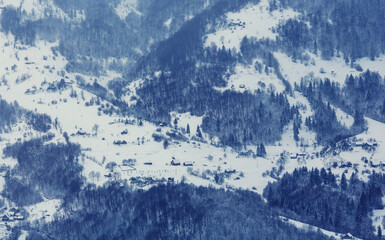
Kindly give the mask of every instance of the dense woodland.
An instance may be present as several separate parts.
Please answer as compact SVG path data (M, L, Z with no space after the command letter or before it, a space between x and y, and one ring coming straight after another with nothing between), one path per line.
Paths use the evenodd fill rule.
M304 120L304 124L308 129L316 132L317 136L317 140L322 143L331 143L335 138L339 139L340 136L347 136L353 133L354 129L349 129L338 121L334 108L325 100L328 100L321 95L323 94L319 94L318 88L314 88L314 83L307 84L301 84L301 87L298 89L305 95L309 101L314 112L314 115L305 119ZM363 122L357 125L357 132L363 128L365 124L365 120Z
M305 168L297 169L291 174L286 174L278 181L274 183L270 183L264 190L264 195L267 199L270 206L279 209L283 215L327 229L334 231L346 233L350 232L364 239L374 239L375 237L370 215L373 209L383 209L382 197L385 186L385 176L381 174L372 174L367 183L358 179L354 172L348 180L344 173L339 181L336 180L337 177L329 171L322 169L315 169L309 170Z
M17 143L4 149L4 156L16 158L18 163L7 175L6 187L3 194L22 205L26 205L32 201L35 202L42 199L36 195L36 188L45 198L54 198L63 197L71 193L79 191L83 183L83 179L81 176L82 167L79 163L80 146L71 143L63 144L45 143L53 137L49 136L39 139L35 139L21 143ZM25 198L20 198L20 194L25 194Z
M17 102L13 103L9 103L6 101L0 98L0 132L6 131L10 129L10 127L19 122L21 117L23 116L24 112L19 106Z
M365 115L379 121L385 122L385 80L378 73L367 70L355 78L351 75L347 77L343 86L340 85L327 79L313 82L311 86L315 95L321 96L326 100L330 102L335 106L340 108L350 115L358 117L357 115ZM309 92L310 84L303 81L299 87L303 91ZM357 119L356 123L360 123L360 119ZM308 90L305 89L307 86Z
M306 49L316 53L320 53L324 59L329 59L335 56L343 56L346 62L354 63L358 58L367 57L374 58L385 52L385 30L383 27L385 23L385 17L384 12L385 6L385 2L380 0L318 0L314 1L300 0L287 0L275 1L269 2L274 10L279 6L286 8L292 8L304 14L297 20L290 20L282 24L278 30L280 36L278 40L280 46L297 59L301 57L303 49ZM311 28L307 28L305 22L310 22Z
M104 73L105 67L124 72L128 70L139 57L151 50L152 46L168 37L178 30L189 18L203 11L205 7L209 7L219 0L210 1L207 6L205 0L194 1L184 0L158 0L138 1L137 12L131 12L125 19L121 19L115 13L114 7L118 7L120 1L96 0L84 0L80 1L68 0L53 0L55 4L71 18L64 21L53 15L52 9L46 11L44 19L34 20L23 20L24 13L19 9L7 7L3 10L1 24L6 33L11 32L15 38L25 44L33 45L37 36L41 39L52 42L59 40L58 51L68 59L67 71L76 72L98 76ZM173 19L168 28L164 23L171 18ZM107 58L116 58L112 61L107 62ZM76 20L84 17L84 22ZM127 61L118 61L124 57Z
M35 113L26 110L20 107L16 101L13 103L9 103L0 97L0 132L9 132L14 125L23 121L25 121L29 125L35 130L41 132L46 132L51 129L52 121L48 115Z
M207 239L294 239L329 239L320 233L303 231L285 223L270 212L267 206L259 196L254 193L246 191L228 191L221 189L198 187L184 184L176 185L162 185L154 187L147 191L130 191L127 185L111 184L102 187L88 186L77 194L66 199L64 203L65 211L71 211L72 214L49 223L32 227L41 231L31 232L28 239L48 239L53 236L58 239Z
M367 116L376 120L385 122L385 84L384 80L378 73L374 73L367 70L356 77L348 76L345 81L345 84L341 87L338 83L332 82L328 79L311 81L302 80L300 86L295 86L296 90L301 91L309 100L315 113L313 117L305 119L305 125L317 133L318 140L329 142L335 137L343 135L347 136L359 133L366 128L366 122L363 116ZM335 112L333 107L337 107L354 117L354 122L352 127L348 129L337 121Z

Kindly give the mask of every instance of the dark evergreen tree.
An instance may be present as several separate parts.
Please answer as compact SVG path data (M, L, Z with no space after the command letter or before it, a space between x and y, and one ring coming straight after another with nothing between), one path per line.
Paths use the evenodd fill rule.
M190 126L191 125L187 124L186 131L187 134L190 134Z
M382 116L385 116L385 98L384 100L381 112Z
M203 138L202 133L200 129L199 124L197 127L196 133L197 137L202 138L202 136Z
M356 108L354 116L354 126L363 126L365 123L364 117L362 113L358 110Z
M260 157L265 157L267 153L266 154L266 150L265 147L263 143L261 143L261 144L257 146L257 156Z
M346 190L347 188L347 180L345 174L346 173L343 173L341 179L341 190Z
M299 135L298 137L299 131L298 126L294 120L293 125L293 129L294 139L295 141L299 141Z
M167 149L169 145L169 142L166 138L163 142L163 148L166 149Z

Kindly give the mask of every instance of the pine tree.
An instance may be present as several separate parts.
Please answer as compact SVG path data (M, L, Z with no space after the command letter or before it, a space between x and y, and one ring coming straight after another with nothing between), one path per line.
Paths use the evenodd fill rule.
M188 123L187 125L186 129L187 127L186 133L189 134L190 134L190 125Z
M352 123L356 126L362 126L365 122L364 117L362 113L356 109L355 112L354 119L354 123Z
M202 138L202 136L203 138L202 133L200 129L199 125L198 124L196 133L199 138Z
M298 137L299 131L298 126L294 120L293 125L293 129L294 139L295 141L299 141L299 135Z
M382 110L381 112L382 116L385 116L385 98L384 100Z
M357 207L356 220L357 224L360 224L365 217L366 219L369 209L369 203L367 194L364 191L361 195L359 203Z
M164 149L167 149L169 145L169 141L168 140L164 140L163 145Z
M260 157L265 157L266 155L266 151L265 147L263 143L262 143L258 146L257 147L257 156Z
M341 188L342 190L346 190L347 188L347 180L345 175L343 172L341 179Z
M379 227L378 225L377 236L380 240L382 237L382 231L380 226Z

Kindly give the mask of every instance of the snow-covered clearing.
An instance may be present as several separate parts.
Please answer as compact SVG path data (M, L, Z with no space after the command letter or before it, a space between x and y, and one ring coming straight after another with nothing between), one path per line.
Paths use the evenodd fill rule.
M324 60L318 55L309 52L305 53L308 57L308 60L301 62L298 60L293 61L293 59L284 53L276 52L274 54L280 65L281 71L285 79L289 81L293 85L295 83L300 84L302 78L310 80L315 79L323 79L327 78L334 82L344 85L346 77L350 75L357 76L361 73L354 68L351 68L350 63L347 64L342 57L334 57L329 60ZM383 55L371 62L368 58L361 59L356 62L360 64L364 71L368 69L375 72L379 72L381 76L385 75L384 65L385 55Z
M140 16L143 14L136 9L137 1L138 0L121 0L117 6L114 9L117 15L123 20L130 14L132 13Z
M373 213L372 219L373 225L375 229L375 233L377 233L378 226L379 227L380 227L383 233L384 230L385 232L385 209L380 209L378 210L374 210ZM383 203L385 203L385 198L383 198Z
M354 121L354 118L350 115L346 113L339 108L336 108L332 106L335 111L337 119L340 123L348 128L349 128L353 125Z
M47 200L43 202L33 205L25 207L29 214L29 216L28 220L32 222L37 221L43 219L47 222L51 221L53 220L53 216L60 208L61 202L62 201L58 199L54 199L52 200Z
M348 239L359 240L361 240L360 239L353 236L349 233L350 234L346 234L338 233L330 231L320 228L304 223L294 220L284 217L280 217L283 221L293 225L297 227L299 229L304 229L304 230L316 232L319 231L325 235L329 237L333 237L336 238L341 239L346 236L349 236L353 238L348 238Z
M275 40L277 34L272 30L281 22L293 18L300 14L290 9L270 11L269 6L269 0L262 0L256 5L249 5L237 12L233 13L234 12L227 13L225 17L226 20L223 26L208 26L208 30L214 32L207 35L205 42L206 47L210 46L214 44L219 47L225 46L228 49L235 49L239 52L241 42L244 37L254 37L258 39L267 38ZM214 27L214 31L210 29Z
M265 72L265 66L258 59L254 59L251 65L238 64L235 68L235 73L231 74L227 81L228 81L227 86L223 88L215 88L218 90L223 91L228 90L232 90L240 92L248 91L253 92L258 89L267 91L267 90L276 92L281 93L286 89L282 82L277 76L273 68L268 68L268 72ZM255 66L258 61L261 70L257 70Z

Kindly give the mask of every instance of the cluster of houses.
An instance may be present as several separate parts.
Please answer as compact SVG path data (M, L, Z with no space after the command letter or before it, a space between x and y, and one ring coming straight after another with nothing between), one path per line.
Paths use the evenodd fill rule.
M125 140L120 141L122 140L116 140L112 143L115 145L126 145L127 143L127 141Z
M24 221L24 216L20 213L19 209L15 208L11 208L6 214L2 216L2 221L5 222Z
M361 147L363 149L368 151L375 150L378 145L378 143L376 142L367 142L361 141L357 141L354 143L354 147Z
M32 89L27 89L25 92L26 95L32 95L36 94L37 90L36 86L33 86Z
M291 159L295 159L304 158L306 157L306 153L291 153L290 156Z
M231 19L231 21L228 25L228 27L245 27L246 23L241 21L238 19L236 20L238 21L234 21L234 19Z
M180 160L179 160L174 157L172 157L171 165L174 166L180 166L181 164ZM184 163L183 161L183 166L193 166L193 162L189 161L185 161Z
M79 129L76 133L72 133L71 135L72 137L77 136L89 136L90 134L85 131L80 129L80 131Z

